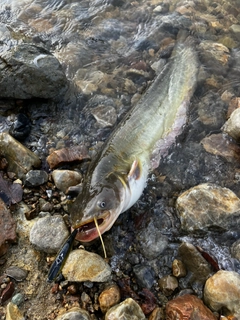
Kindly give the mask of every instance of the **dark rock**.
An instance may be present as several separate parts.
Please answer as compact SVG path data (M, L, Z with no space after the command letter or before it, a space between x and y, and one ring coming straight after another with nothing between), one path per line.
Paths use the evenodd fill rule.
M151 267L144 265L136 265L138 266L134 266L133 271L138 283L141 287L150 289L153 286L155 274Z
M138 239L140 249L142 253L147 259L151 260L158 257L166 248L168 244L168 240L167 236L163 235L162 234L156 225L155 226L153 222L150 222L147 227L146 227L137 234L137 241Z
M0 302L2 303L6 301L11 298L14 292L15 287L13 282L9 282L6 287L2 290L0 298Z
M5 204L0 198L0 231L1 229L0 236L0 256L6 253L7 250L9 245L9 242L15 242L16 240L16 224Z
M6 272L7 276L8 276L12 278L17 281L21 281L25 280L28 274L28 271L27 271L16 266L11 266L7 268L5 272Z
M1 53L0 68L1 68L0 81L0 93L1 97L19 99L43 98L48 99L57 99L66 92L68 85L67 79L58 60L49 52L43 48L28 44L22 44Z
M47 182L48 180L48 175L45 171L41 170L30 170L26 175L25 181L25 185L29 187L32 187L39 186Z
M190 283L194 282L194 281L202 283L202 284L205 283L206 279L211 275L212 271L209 264L208 263L203 257L200 252L196 249L196 247L189 243L185 242L180 245L179 250L179 254L181 258L182 261L190 274L190 280L189 278Z
M9 131L9 132L15 139L20 141L26 139L29 134L31 130L31 124L29 118L25 115L21 113L16 116L16 120L15 121L11 127Z

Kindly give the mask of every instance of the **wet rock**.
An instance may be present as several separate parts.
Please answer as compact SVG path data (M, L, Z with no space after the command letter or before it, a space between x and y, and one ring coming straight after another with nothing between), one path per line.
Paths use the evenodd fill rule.
M55 253L58 251L69 235L68 230L61 215L55 215L53 216L46 216L37 220L33 226L30 232L30 241L38 250L43 251L47 253Z
M182 261L177 259L174 259L173 263L172 264L172 271L174 276L178 278L183 277L185 277L187 272L185 267Z
M158 257L166 248L168 244L168 240L167 236L162 235L160 231L153 223L154 222L150 222L147 227L140 231L137 235L137 239L139 243L140 250L145 257L150 260L151 260Z
M121 319L130 320L144 320L146 319L140 307L133 299L129 298L128 298L121 303L109 309L105 316L105 320L117 320Z
M21 141L25 139L29 134L31 130L31 124L29 118L25 115L21 113L16 116L16 119L10 129L9 132L15 139Z
M82 309L77 307L74 307L70 309L63 314L58 316L55 320L91 320L91 318L88 312Z
M111 269L109 265L99 255L80 249L71 252L61 272L68 281L78 281L82 282L86 281L99 282L105 282L110 280L111 274ZM81 261L81 263L78 262Z
M175 319L184 320L198 319L205 320L217 320L217 319L209 309L203 304L202 300L201 300L195 296L186 294L188 295L181 296L174 299L168 302L166 306L166 320L171 320Z
M212 134L212 135L205 137L201 142L205 150L210 153L223 157L229 162L240 161L240 147L235 143L227 136L223 134Z
M148 319L149 320L165 320L165 316L162 308L157 307L157 308L154 309L150 315Z
M7 268L5 272L7 275L8 276L12 278L17 281L21 281L25 280L28 274L28 271L23 269L16 266L11 266Z
M222 310L224 315L234 315L238 320L240 317L240 276L237 272L221 270L215 274L207 280L204 289L204 300L207 305L214 311L218 311Z
M205 283L206 280L212 272L211 268L207 262L196 248L196 247L189 243L185 242L180 245L178 253L187 269L190 274L190 282L196 281L201 283Z
M154 272L151 267L150 267L146 265L137 265L133 267L133 272L136 278L137 282L141 287L150 289L153 285L155 276Z
M32 187L39 186L47 182L48 180L48 175L45 171L41 170L30 170L26 175L25 181L25 185L29 187Z
M216 228L228 230L239 225L240 223L240 200L229 188L222 188L214 184L206 183L205 184L201 184L186 191L178 197L176 204L177 211L180 217L182 229L189 231L198 230L204 230Z
M105 313L112 307L120 302L121 297L119 288L115 285L112 285L102 291L98 298L101 311L104 313Z
M68 191L67 190L70 186L74 186L80 183L82 178L82 176L79 172L70 170L54 170L52 174L53 179L55 184L58 189L64 192Z
M18 306L22 304L24 300L24 295L20 294L22 293L19 293L15 294L12 298L12 303Z
M92 112L91 113L97 121L100 127L104 128L105 127L110 127L114 125L117 119L117 114L115 109L111 106L108 106L100 105L90 111Z
M228 68L228 64L230 55L229 53L229 49L221 43L205 40L200 43L199 47L201 56L204 64L211 70L215 73L217 74L221 73L221 76Z
M66 92L68 85L67 79L58 60L49 52L43 48L28 44L22 44L1 53L0 67L2 71L0 77L0 87L1 97L7 98L22 99L40 98L49 99L57 99Z
M161 278L160 278L158 282L160 290L167 296L171 295L175 290L178 286L178 282L176 278L174 276L168 275Z
M238 109L234 110L230 116L230 117L223 127L224 132L226 132L227 133L237 141L239 142L240 140L240 108L236 108Z
M239 260L240 260L240 239L238 240L232 244L231 249L231 255L235 258Z
M17 306L18 305L16 305L11 302L9 302L6 308L6 320L24 320L25 318L20 311Z
M62 165L66 163L74 162L78 162L84 159L88 159L89 158L86 147L82 145L78 146L77 146L70 148L64 148L57 150L53 152L47 157L47 161L51 169L53 169Z
M1 133L0 136L0 143L1 153L4 155L8 162L8 171L16 173L16 174L20 179L24 177L28 171L32 169L34 167L36 168L40 166L41 162L39 158L36 155L7 133Z
M17 237L16 236L16 224L14 219L13 219L9 210L6 206L4 202L0 198L0 231L1 229L0 236L0 256L6 253L9 245L9 242L15 242Z

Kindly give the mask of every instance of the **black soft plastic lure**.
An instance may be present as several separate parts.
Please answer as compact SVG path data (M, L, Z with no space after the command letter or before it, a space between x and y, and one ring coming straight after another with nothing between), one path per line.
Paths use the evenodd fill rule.
M78 231L79 230L75 229L74 230L64 244L57 255L49 271L47 281L49 283L53 281L58 277L67 258L72 248L73 243L76 235Z

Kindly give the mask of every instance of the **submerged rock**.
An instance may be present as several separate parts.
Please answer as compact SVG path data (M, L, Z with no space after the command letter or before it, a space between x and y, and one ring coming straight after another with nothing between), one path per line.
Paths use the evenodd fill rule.
M98 123L100 127L106 127L110 126L110 127L114 125L117 119L117 116L116 111L112 106L108 106L100 105L91 110L91 112L94 117Z
M77 307L74 307L68 310L64 313L63 314L58 316L55 320L91 320L91 318L88 312L82 309Z
M137 265L133 267L133 272L136 278L137 282L141 287L150 289L153 285L155 277L155 274L152 268L146 265Z
M52 177L57 188L65 193L70 186L75 186L81 182L82 176L79 172L71 170L54 170L52 174Z
M222 310L224 315L230 315L235 316L238 320L240 317L240 276L237 272L221 270L215 274L207 280L204 289L204 300L207 305L214 311L218 311Z
M227 133L237 141L239 142L240 140L240 108L237 108L237 109L233 111L230 117L223 127L224 132L226 132Z
M56 215L52 216L48 216L38 219L33 226L30 232L30 241L38 250L43 251L47 253L55 253L58 251L69 235L67 227L61 215Z
M49 51L31 44L21 44L14 47L7 51L1 52L0 67L1 71L0 78L0 96L4 98L25 99L37 98L52 99L59 99L59 97L65 93L68 87L68 82L65 74L59 62Z
M10 129L9 132L14 138L20 141L25 139L29 134L31 130L31 124L29 118L25 115L21 113L16 116L16 119Z
M121 303L109 309L105 316L105 320L117 320L121 319L128 320L146 320L145 316L140 307L132 298L128 298Z
M8 162L8 171L16 173L19 179L20 178L24 177L28 171L29 171L34 167L36 168L40 166L41 162L39 158L36 155L7 133L4 132L0 134L0 143L1 153L4 155Z
M48 175L45 171L41 170L30 170L26 175L26 177L25 182L26 186L32 187L39 186L47 182L48 180Z
M83 145L79 145L81 146L77 146L70 148L64 148L57 150L53 152L47 157L47 161L51 169L53 169L60 166L61 165L66 164L64 163L78 162L84 159L88 159L89 158L86 147Z
M215 228L227 230L240 225L240 199L229 189L220 187L214 184L207 183L201 184L186 191L178 197L176 204L177 211L181 222L181 228L188 231L199 230L206 230Z
M28 271L13 265L9 267L5 271L7 275L17 281L21 281L25 280L28 274Z
M204 284L206 280L210 275L212 271L209 264L208 263L203 257L199 251L197 250L195 246L190 243L185 242L180 245L179 250L179 256L180 256L183 263L186 267L188 272L189 272L190 282L192 282L196 281L201 283Z
M145 257L150 260L154 260L153 259L158 257L166 248L168 244L168 240L167 236L163 235L162 235L161 231L157 228L156 227L153 222L150 222L147 227L143 229L137 234L137 238L139 243L140 250Z
M82 282L86 281L97 282L105 282L111 279L111 269L109 265L99 255L80 249L78 249L71 252L64 266L63 265L62 273L65 278L69 281L77 281Z
M231 255L235 258L239 260L240 260L240 239L238 240L232 244L231 249Z
M161 290L166 296L170 296L175 290L178 286L178 281L174 276L168 275L159 279L158 283Z
M223 134L212 134L212 135L205 137L201 142L205 150L210 153L223 157L229 162L240 161L240 146L235 143L227 136Z
M201 300L195 296L187 294L186 295L180 296L168 302L166 306L166 319L168 320L172 319L185 320L197 319L206 320L217 320L217 319L209 309L203 304L202 300Z

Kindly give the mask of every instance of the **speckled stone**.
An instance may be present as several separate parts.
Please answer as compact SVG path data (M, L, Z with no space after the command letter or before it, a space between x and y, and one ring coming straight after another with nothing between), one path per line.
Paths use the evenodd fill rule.
M111 269L109 265L99 255L80 249L78 249L71 252L61 272L68 281L77 281L82 282L86 281L99 282L105 282L111 279Z
M230 314L234 316L238 319L240 318L240 276L237 272L221 270L215 274L207 280L204 289L204 300L207 305L214 311L218 311L223 310L223 315L228 315Z
M58 251L69 235L69 232L65 223L61 215L48 216L49 215L44 217L37 220L33 226L30 232L30 241L38 250L43 251L49 253L55 253Z
M105 316L105 320L117 320L121 319L128 320L144 320L146 319L140 307L132 298L125 299L122 303L118 304L110 309L108 311Z
M172 319L185 320L197 319L206 320L217 320L217 319L209 309L203 304L202 300L201 300L195 296L187 294L186 295L180 296L168 302L166 306L166 320L174 320Z
M239 142L240 138L240 108L236 108L238 109L234 110L230 116L230 117L223 127L224 132L228 133L229 135Z
M181 222L181 228L191 232L195 230L206 230L216 228L226 230L240 225L240 200L230 189L221 187L214 184L206 183L194 187L186 191L178 197L176 204L177 211Z
M91 318L88 312L82 309L77 307L74 307L68 310L64 313L58 316L55 320L91 320Z

